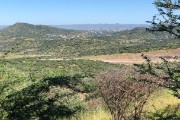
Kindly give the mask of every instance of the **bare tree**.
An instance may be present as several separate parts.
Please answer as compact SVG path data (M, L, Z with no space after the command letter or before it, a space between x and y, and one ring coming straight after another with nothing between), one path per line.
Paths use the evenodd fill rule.
M97 74L96 78L101 95L108 107L114 120L128 120L132 119L137 120L141 119L142 111L143 113L143 108L151 94L157 89L160 82L159 78L153 76L149 74L142 74L132 69L130 70L122 69L119 71L112 71L102 74ZM157 85L157 81L159 82Z

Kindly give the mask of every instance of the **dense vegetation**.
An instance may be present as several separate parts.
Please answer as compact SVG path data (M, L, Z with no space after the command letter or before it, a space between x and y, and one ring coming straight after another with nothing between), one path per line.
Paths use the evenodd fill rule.
M103 73L107 77L101 77L103 81L101 82L106 82L106 78L107 78L119 88L117 82L112 82L115 80L120 80L112 77L119 78L118 75L122 77L127 77L125 76L121 76L118 71L121 70L120 74L121 73L126 74L133 80L133 76L139 76L140 73L134 73L130 75L127 71L131 70L134 67L127 66L123 67L122 65L111 64L97 61L77 60L49 61L39 60L39 56L38 58L29 58L11 59L7 59L1 58L0 63L0 70L1 75L0 88L1 92L0 95L0 118L3 119L41 119L45 119L53 120L72 117L79 120L81 116L89 112L95 111L99 109L105 109L106 115L110 114L106 108L106 105L101 98L99 92L97 88L97 83L95 79L95 75ZM167 111L163 112L164 108L160 109L156 108L158 111L148 113L148 117L151 117L157 115L156 118L161 117L161 111L165 116L169 117ZM171 117L179 118L179 113L178 109L173 113L177 113ZM108 86L104 88L109 91L108 87L111 87L113 93L109 92L112 96L115 92L113 88L115 87ZM177 100L177 105L173 103L175 105L168 108L173 109L177 108L178 102ZM158 65L157 68L158 70L164 67L162 65ZM161 88L157 90L161 93L165 90ZM146 110L150 111L153 110L152 106ZM170 65L173 67L178 65L178 63ZM155 94L154 98L161 100ZM163 96L167 95L169 91L165 92ZM174 77L178 77L179 74L175 74ZM124 97L127 102L128 97ZM132 110L130 105L128 110ZM145 88L142 86L144 90L146 96ZM139 92L140 96L141 99L141 92ZM108 75L114 75L109 77ZM176 98L170 98L174 100ZM164 105L164 107L168 107L168 106Z
M0 119L31 119L35 118L40 119L55 119L63 117L70 117L84 110L88 109L87 102L91 97L97 94L95 88L95 82L93 77L96 72L105 71L113 68L118 69L122 66L118 65L113 65L101 62L85 61L81 60L63 61L57 61L52 63L51 61L42 61L34 59L25 59L5 60L1 59L1 76L0 87L1 91L0 96Z
M65 57L75 57L91 55L114 54L114 53L141 52L153 50L162 49L178 48L180 44L179 39L175 39L170 35L166 33L154 33L148 32L143 28L136 28L132 30L128 30L119 32L115 32L95 31L94 33L86 31L77 31L60 29L52 27L44 26L38 26L22 23L18 23L14 25L0 31L0 52L8 52L10 51L14 53L27 54L48 54L53 55L60 58Z
M129 52L138 52L162 49L179 48L180 42L178 38L166 33L154 33L148 32L143 28L134 28L136 29L117 32L97 31L93 32L68 30L61 29L40 25L38 26L27 24L18 23L0 31L0 52L3 52L0 58L0 119L6 120L43 119L53 120L62 119L85 119L80 116L102 109L109 115L106 119L114 118L119 119L129 119L133 118L138 120L146 118L165 119L169 118L175 120L180 118L179 103L177 99L179 97L179 63L174 63L170 64L164 60L164 64L152 64L146 56L148 63L147 65L142 65L128 66L111 64L98 61L82 60L77 60L74 58L81 56L92 55L109 54ZM171 97L174 101L177 100L172 106L165 106L154 109L158 109L152 112L152 105L150 109L147 104L152 98L159 100L159 96L155 94L156 92L165 93L161 96L165 96L169 94L168 88L170 93L177 97L175 99L171 94ZM49 60L50 56L52 58L66 58L53 61ZM160 79L164 81L169 81L165 85L160 83ZM23 57L29 53L29 57ZM17 57L21 54L22 58ZM39 57L33 56L34 55L39 55ZM176 109L172 113L172 109ZM169 110L170 108L171 112L165 110ZM123 106L123 109L119 109Z

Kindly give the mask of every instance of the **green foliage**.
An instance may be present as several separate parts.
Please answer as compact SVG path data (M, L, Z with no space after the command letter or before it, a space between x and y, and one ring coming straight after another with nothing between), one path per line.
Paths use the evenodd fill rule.
M97 61L96 62L87 60L69 60L53 61L47 60L49 57L19 58L15 59L3 59L7 57L5 54L4 58L0 58L0 119L16 119L20 120L29 119L48 119L53 120L64 117L76 116L78 112L85 110L89 99L95 94L97 94L96 88L96 84L94 80L94 76L96 73L103 72L110 70L116 70L122 67L119 65L115 65ZM179 39L174 39L165 33L160 34L158 33L151 33L147 32L142 28L137 28L130 31L126 31L110 33L108 35L90 36L84 31L63 30L56 28L44 26L36 26L28 24L17 24L1 31L0 32L0 51L4 51L7 53L30 54L42 54L46 55L48 54L53 55L50 57L66 58L71 58L88 55L110 54L128 52L139 52L160 49L178 48L180 44ZM155 75L158 68L158 73L165 72L166 74L173 73L167 77L173 78L174 82L169 88L176 92L179 85L179 67L174 64L176 69L169 69L169 65L158 65L156 70L153 65L151 68L152 63L145 67L142 65L140 70L145 72L149 71ZM84 95L85 93L88 97L88 99ZM167 38L164 38L165 34ZM82 94L85 97L81 97Z
M81 98L80 94L88 94L89 99L96 91L96 85L93 77L96 72L100 71L104 71L108 69L118 69L121 65L114 65L106 63L80 60L54 61L44 61L34 58L24 58L20 59L9 59L11 60L3 59L0 60L0 73L1 77L0 82L0 91L1 89L0 98L0 119L16 119L20 120L27 119L50 119L54 120L63 117L69 117L76 116L79 112L83 112L87 108L87 104L86 97Z
M112 32L105 34L89 35L87 31L80 31L64 30L56 28L45 26L38 26L27 24L18 23L6 29L0 31L0 51L17 53L18 54L42 54L46 55L49 54L55 57L64 58L72 58L81 56L94 55L110 54L119 53L124 53L133 52L131 53L141 52L160 49L167 49L178 48L180 45L179 39L175 39L170 35L166 33L154 33L148 32L143 28L136 28L132 30L123 31L117 32Z
M60 35L67 35L71 34L80 33L80 31L70 30L62 29L48 26L42 25L34 25L26 23L17 23L13 25L7 28L6 28L0 32L0 35L8 37L11 33L11 36L16 37L32 37L36 39L41 38L47 37L48 34L55 35L53 36Z
M155 0L154 5L155 3L155 5L158 10L159 14L158 14L154 16L153 15L153 19L154 20L150 21L147 22L152 24L152 28L148 29L151 31L165 31L179 38L180 38L180 23L179 25L180 21L179 13L180 7L180 1L178 0Z
M84 107L83 101L80 100L74 91L75 91L72 85L71 87L72 91L63 86L69 86L69 79L72 78L67 76L67 77L54 78L50 78L41 81L17 92L14 94L7 96L7 100L3 100L2 104L2 108L7 114L7 118L10 119L19 119L19 120L36 118L37 119L45 119L54 120L60 117L66 117L71 116L77 112L82 110Z
M170 105L165 108L166 109L160 110L155 110L157 111L153 113L149 113L147 116L146 114L146 118L153 120L179 120L180 118L180 110L179 112L180 108L180 105L176 105L170 106Z
M136 67L137 65L138 70L139 71L144 74L146 73L150 73L152 75L156 77L158 77L164 81L163 84L157 84L161 87L167 88L173 91L173 95L177 97L178 98L180 98L180 80L179 82L180 76L180 72L179 67L180 69L180 63L178 62L172 62L174 63L169 62L164 58L161 57L162 61L163 61L162 64L153 64L150 59L150 58L146 57L148 56L143 56L144 58L147 62L147 64L138 65L135 64Z

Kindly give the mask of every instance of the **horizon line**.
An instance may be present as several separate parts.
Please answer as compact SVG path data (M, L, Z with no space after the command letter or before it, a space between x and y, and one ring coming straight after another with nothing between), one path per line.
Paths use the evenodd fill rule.
M147 24L145 23L79 23L65 24L36 24L25 22L16 22L13 24L8 24L4 25L6 24L2 25L4 24L0 25L1 26L10 26L18 23L22 23L23 25L23 23L27 24L38 25L44 25L52 26L56 25L54 26L59 25L107 25L105 24L110 25L148 25L148 22Z

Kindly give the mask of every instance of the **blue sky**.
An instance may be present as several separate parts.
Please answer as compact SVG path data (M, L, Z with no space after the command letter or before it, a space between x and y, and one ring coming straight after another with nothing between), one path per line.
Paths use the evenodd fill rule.
M0 0L0 25L9 25L13 24L17 22L23 22L35 24L57 25L68 24L90 24L109 23L132 24L144 24L146 20L151 20L153 15L157 13L156 7L152 4L155 0Z

